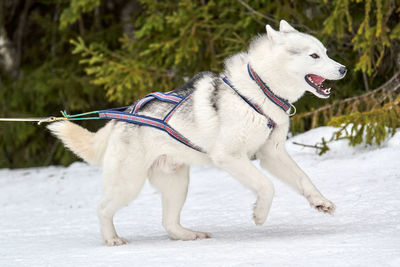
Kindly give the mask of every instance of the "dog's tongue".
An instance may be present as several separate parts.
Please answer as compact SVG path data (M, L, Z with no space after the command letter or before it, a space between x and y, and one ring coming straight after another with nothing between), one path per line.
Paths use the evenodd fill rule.
M326 79L322 77L317 75L312 74L308 75L310 76L314 83L318 84L318 85L322 83L322 82Z

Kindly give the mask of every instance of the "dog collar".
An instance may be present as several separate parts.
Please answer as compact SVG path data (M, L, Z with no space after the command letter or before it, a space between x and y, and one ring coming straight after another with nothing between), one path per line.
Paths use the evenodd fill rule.
M271 89L267 86L249 64L247 64L247 67L249 75L257 84L262 90L264 93L270 100L284 111L287 112L291 109L292 105L286 100L274 94ZM294 115L295 111L293 114L290 115Z

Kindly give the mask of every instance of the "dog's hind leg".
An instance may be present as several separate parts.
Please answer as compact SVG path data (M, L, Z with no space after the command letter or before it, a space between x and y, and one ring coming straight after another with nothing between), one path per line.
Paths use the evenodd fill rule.
M106 245L110 246L114 246L126 244L128 242L117 235L113 221L113 216L118 210L127 205L137 196L142 188L147 177L145 172L139 164L125 164L122 166L118 164L111 164L111 166L105 166L103 171L104 179L103 184L104 190L103 195L98 206L98 215L102 234Z
M159 166L156 163L151 169L149 176L149 179L152 185L159 190L161 194L163 210L162 223L167 232L171 238L179 240L191 240L209 238L210 234L201 232L193 231L183 227L180 224L180 213L186 199L189 181L189 167L185 165L177 165L171 166L167 169Z

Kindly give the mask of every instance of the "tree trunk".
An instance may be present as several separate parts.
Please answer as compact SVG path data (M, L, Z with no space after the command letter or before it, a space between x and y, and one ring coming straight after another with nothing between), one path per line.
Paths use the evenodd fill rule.
M16 48L16 61L15 59L16 68L19 69L21 64L22 58L22 49L24 34L25 34L27 18L29 10L33 3L33 1L31 0L26 0L24 3L24 7L18 21L18 25L13 37L13 41Z
M0 29L0 65L2 69L3 69L13 77L17 77L18 73L17 63L15 50L13 48L12 44L8 38L7 35L6 31L2 26Z
M131 16L137 6L137 5L136 1L128 1L125 5L121 12L120 18L123 25L123 33L133 40L133 35L134 27Z
M16 52L10 40L7 35L7 32L5 28L5 8L4 3L0 3L0 68L1 68L7 72L10 76L14 77L18 75L17 61L16 56Z

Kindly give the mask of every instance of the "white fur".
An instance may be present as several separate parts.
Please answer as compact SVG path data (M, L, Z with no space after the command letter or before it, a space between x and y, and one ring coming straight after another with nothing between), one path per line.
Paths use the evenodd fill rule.
M193 164L209 164L225 170L258 196L254 209L254 220L257 225L263 224L267 218L274 194L274 186L266 175L253 165L249 158L255 153L260 160L262 166L276 177L286 182L307 198L311 205L321 211L333 214L335 208L332 202L323 197L307 176L291 158L286 151L285 142L290 123L288 115L268 99L248 74L246 64L250 63L263 80L269 85L275 94L294 102L307 91L316 91L304 81L304 75L315 74L330 79L339 79L343 77L338 71L341 65L328 58L325 47L314 37L297 31L283 20L280 25L280 31L276 31L267 25L267 35L260 36L251 43L248 52L239 53L226 60L224 73L240 93L261 107L264 113L273 119L277 124L273 130L267 127L267 118L257 113L232 90L214 75L206 75L194 84L195 90L190 100L192 104L190 112L177 111L168 123L195 144L203 148L207 153L203 154L187 147L173 139L165 133L150 127L140 127L120 122L111 122L95 134L69 122L61 122L50 125L50 130L64 142L66 146L89 163L103 165L103 183L104 193L98 208L98 213L103 236L107 245L120 245L126 243L115 231L113 217L118 210L132 201L138 194L147 178L161 192L163 208L163 225L170 236L175 239L190 240L209 237L209 234L190 230L180 226L180 213L186 197L189 180L189 167ZM212 107L209 101L218 86L218 108ZM310 53L318 53L321 57L318 61L310 57Z
M110 123L105 127L101 129L95 134L79 126L68 121L64 121L62 122L56 122L49 125L48 128L54 134L63 141L64 145L70 149L76 154L87 162L92 165L101 165L103 159L103 155L105 150L107 146L107 141L112 128Z

